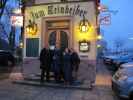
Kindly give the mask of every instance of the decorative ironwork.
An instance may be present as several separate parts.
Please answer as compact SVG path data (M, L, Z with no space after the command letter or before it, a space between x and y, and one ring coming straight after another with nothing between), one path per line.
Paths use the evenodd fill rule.
M27 33L32 35L36 35L38 28L37 29L37 24L33 21L29 20L29 24L26 26L26 31Z
M83 18L80 22L79 24L79 28L81 32L87 32L88 31L90 26L90 22L86 19L85 20L85 16L83 16Z

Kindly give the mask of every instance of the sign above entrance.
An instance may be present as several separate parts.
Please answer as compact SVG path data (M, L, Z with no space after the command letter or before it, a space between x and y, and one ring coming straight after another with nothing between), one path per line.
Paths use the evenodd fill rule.
M71 6L67 4L65 5L45 5L45 7L41 7L40 5L39 9L30 11L31 16L33 19L37 19L45 16L54 15L68 15L75 16L73 15L77 16L80 16L81 17L86 15L87 13L87 11L81 8L79 4L78 5L74 5L72 6L71 4Z
M80 6L80 5L75 6L71 7L68 6L70 5L63 6L59 6L55 7L54 5L50 5L49 7L48 5L48 14L60 14L58 13L63 14L77 15L82 16L86 14L87 12L86 11L81 9Z

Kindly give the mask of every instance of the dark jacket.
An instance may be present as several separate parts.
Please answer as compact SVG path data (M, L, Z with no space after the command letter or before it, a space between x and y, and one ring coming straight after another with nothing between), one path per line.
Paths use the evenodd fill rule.
M71 55L71 60L72 64L79 64L80 63L80 59L77 53L75 52L74 51Z
M51 64L50 60L51 62L50 55L50 51L45 48L44 47L41 51L40 56L40 64L41 62L40 68L49 68L50 66L50 62Z
M55 72L59 73L61 68L60 69L61 65L61 51L59 49L55 49L54 51L53 58L53 68L54 72Z
M66 82L67 81L71 82L72 80L72 72L71 59L71 55L68 53L64 53L63 57L64 63L64 67L63 65L64 69L63 67L64 74L64 78Z

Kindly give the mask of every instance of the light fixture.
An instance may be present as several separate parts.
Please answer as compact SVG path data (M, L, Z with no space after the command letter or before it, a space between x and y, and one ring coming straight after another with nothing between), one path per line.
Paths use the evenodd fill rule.
M19 44L19 47L22 48L23 48L23 44L22 40Z
M37 31L37 24L33 21L29 20L29 23L26 27L26 31L27 33L32 35L36 35Z
M101 45L99 44L98 43L97 48L101 48Z
M101 40L103 38L102 35L98 35L97 38L99 40Z
M80 22L79 24L79 28L81 32L87 32L89 30L90 26L90 24L88 20L84 18L86 17L84 15L83 18Z
M108 7L105 5L99 4L97 9L100 11L104 12L108 10Z

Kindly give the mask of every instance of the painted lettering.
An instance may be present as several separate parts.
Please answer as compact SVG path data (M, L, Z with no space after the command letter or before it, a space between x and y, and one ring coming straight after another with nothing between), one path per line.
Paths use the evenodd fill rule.
M48 5L47 7L47 11L43 9L38 11L31 11L30 13L34 20L35 19L36 19L46 16L46 14L51 15L57 14L61 14L64 15L64 14L76 16L80 16L81 17L86 15L87 13L87 11L80 8L80 5L76 5L69 7L69 5L64 5L66 6L62 5L63 6L58 5L56 6L52 5Z
M48 14L53 14L53 6L48 6Z

